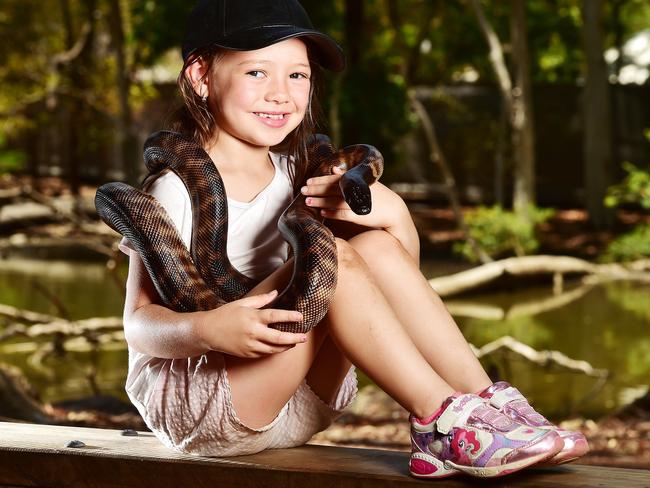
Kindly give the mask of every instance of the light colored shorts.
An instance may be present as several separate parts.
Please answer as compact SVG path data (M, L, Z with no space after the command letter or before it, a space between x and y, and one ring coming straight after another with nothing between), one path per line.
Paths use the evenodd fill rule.
M273 421L262 428L249 428L239 419L234 409L223 354L216 352L211 352L195 358L181 359L160 359L147 356L129 349L129 373L126 386L127 393L150 429L168 448L191 454L205 456L232 456L250 454L267 449L293 447L304 444L316 433L326 429L354 399L357 391L357 379L354 365L350 368L333 402L329 404L321 400L304 380Z

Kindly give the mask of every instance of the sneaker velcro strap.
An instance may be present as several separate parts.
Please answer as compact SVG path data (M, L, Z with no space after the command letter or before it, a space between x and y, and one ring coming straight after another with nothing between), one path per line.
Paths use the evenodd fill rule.
M436 423L436 430L443 434L448 434L453 427L464 423L475 408L481 405L485 405L485 400L480 397L472 395L468 401L468 395L463 395L458 397L453 401L447 407L437 420Z
M508 387L493 394L491 398L489 399L489 403L496 408L500 409L507 404L513 401L518 400L525 400L525 398L520 392L517 388L512 387Z

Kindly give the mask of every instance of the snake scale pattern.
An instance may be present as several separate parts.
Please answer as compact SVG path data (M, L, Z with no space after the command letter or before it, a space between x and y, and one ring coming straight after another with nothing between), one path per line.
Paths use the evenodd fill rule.
M152 195L121 182L106 183L96 191L95 205L101 220L128 239L139 254L164 305L178 312L210 310L243 297L258 283L236 270L229 261L226 252L228 218L226 192L217 168L203 148L175 131L159 131L149 136L144 146L144 161L151 175L172 171L180 177L189 193L192 207L193 225L190 250L186 248L175 226L164 209ZM334 236L324 224L318 210L307 206L303 195L297 194L278 220L278 229L293 251L294 261L292 277L286 287L265 307L301 311L304 321L272 324L275 329L293 332L307 332L321 321L326 313L336 287L337 277L337 257ZM336 151L327 136L315 134L308 145L308 176L332 175L333 165L347 170L340 180L340 187L346 201L357 214L367 214L371 211L370 185L382 175L384 158L372 145L352 145Z

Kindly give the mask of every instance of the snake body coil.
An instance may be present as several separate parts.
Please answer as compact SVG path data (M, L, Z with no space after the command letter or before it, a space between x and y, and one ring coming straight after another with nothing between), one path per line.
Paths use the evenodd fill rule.
M113 229L128 238L139 254L161 299L166 306L178 312L209 310L242 297L256 285L256 281L242 274L233 267L226 254L227 234L227 197L219 172L207 153L195 143L174 132L162 131L151 134L144 146L145 163L151 175L173 170L184 183L189 193L192 207L193 225L190 251L186 248L175 226L164 209L153 196L121 182L106 183L97 190L95 204L100 218ZM306 206L304 196L298 194L279 218L278 228L283 237L292 247L294 262L292 277L285 289L266 307L301 311L304 321L272 324L273 328L293 332L306 332L319 323L325 315L336 287L337 273L336 246L332 232L323 224L318 210ZM308 147L309 176L332 174L333 165L347 170L339 181L345 200L356 213L367 214L371 209L369 185L381 176L383 165L381 154L371 145L352 145L335 152L327 136L315 135Z

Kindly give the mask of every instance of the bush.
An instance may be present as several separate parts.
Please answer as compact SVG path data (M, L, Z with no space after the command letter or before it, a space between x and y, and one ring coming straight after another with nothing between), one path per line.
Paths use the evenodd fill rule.
M642 224L637 226L630 232L620 236L610 243L601 259L608 262L617 261L631 261L650 257L650 224Z
M638 168L630 162L624 162L623 169L628 173L622 182L609 188L605 200L605 206L614 207L630 203L639 205L645 210L650 210L650 171ZM640 224L630 232L618 237L611 242L601 257L602 261L630 261L650 257L650 224Z
M19 171L24 169L26 161L26 155L23 151L17 150L11 150L5 149L6 143L6 139L4 135L0 134L0 175L2 174Z
M629 203L635 203L640 205L643 209L650 210L650 172L646 170L640 169L628 162L623 162L623 168L628 174L621 183L609 187L605 199L605 205L609 207L614 207Z
M529 206L529 219L526 219L512 211L504 210L500 205L490 207L479 207L469 212L466 216L466 222L470 235L476 242L490 257L495 258L510 254L520 256L533 253L538 249L539 243L536 237L537 226L545 221L554 214L554 210ZM468 242L465 241L454 245L454 251L473 262L479 261L478 257Z

